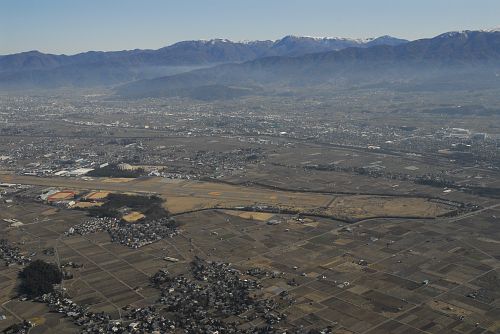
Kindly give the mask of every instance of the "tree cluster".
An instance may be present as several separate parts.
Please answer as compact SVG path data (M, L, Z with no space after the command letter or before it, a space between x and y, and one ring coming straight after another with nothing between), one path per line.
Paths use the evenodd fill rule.
M62 279L62 274L58 267L54 264L48 263L42 260L37 260L32 262L20 272L19 276L21 280L21 283L19 289L20 293L24 294L31 298L34 298L54 291L53 285L61 283Z

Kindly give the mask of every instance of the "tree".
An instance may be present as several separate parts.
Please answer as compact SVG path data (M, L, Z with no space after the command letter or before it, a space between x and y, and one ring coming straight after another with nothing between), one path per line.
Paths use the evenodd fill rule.
M48 263L42 260L37 260L30 263L24 270L20 272L19 276L21 279L21 283L19 288L20 292L27 295L31 298L37 297L47 293L53 292L53 285L61 283L62 279L62 274L58 267L54 264Z

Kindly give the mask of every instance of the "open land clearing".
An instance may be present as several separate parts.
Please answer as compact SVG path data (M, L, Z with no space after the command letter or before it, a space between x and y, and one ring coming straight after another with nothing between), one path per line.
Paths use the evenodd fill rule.
M83 209L89 208L102 206L104 204L101 202L76 202L72 207L72 208L76 208Z
M106 198L109 194L109 192L99 191L98 192L94 192L87 194L84 198L88 200L102 200Z
M375 216L380 217L384 216L389 217L426 217L431 218L439 216L449 212L449 208L440 204L436 203L420 198L394 197L372 196L362 195L364 196L339 196L330 204L327 212L331 212L334 215L342 215L346 217L367 218Z
M231 215L246 219L261 221L267 221L275 215L270 213L256 212L246 212L230 210L224 210L223 212L229 215Z
M171 213L175 214L206 209L221 208L227 209L254 206L276 208L280 210L303 214L322 215L336 217L340 219L353 220L375 217L406 217L435 218L455 209L445 204L432 202L427 198L417 197L340 195L306 192L278 191L260 188L209 182L197 181L169 182L165 179L152 177L148 178L131 179L126 183L110 183L107 178L81 179L52 177L48 178L11 175L7 177L1 174L0 181L31 185L58 187L66 189L86 190L99 189L98 194L106 194L110 192L141 193L157 194L166 199L165 206Z
M129 223L133 223L138 221L139 220L144 218L145 216L145 215L139 212L133 211L122 217L123 220Z

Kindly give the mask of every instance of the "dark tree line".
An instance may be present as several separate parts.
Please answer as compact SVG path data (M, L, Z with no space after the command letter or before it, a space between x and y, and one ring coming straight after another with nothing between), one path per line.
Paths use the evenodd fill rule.
M144 169L140 168L132 170L122 170L118 168L116 164L110 164L110 165L90 171L87 175L93 177L104 177L127 178L135 178L146 175Z

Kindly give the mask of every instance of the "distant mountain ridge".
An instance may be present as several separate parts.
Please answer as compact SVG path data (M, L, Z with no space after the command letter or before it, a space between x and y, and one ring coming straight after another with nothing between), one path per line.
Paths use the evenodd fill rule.
M296 57L284 57L280 56L260 58L240 64L229 64L156 79L139 81L118 88L119 95L130 97L146 97L167 96L198 87L216 85L220 92L221 86L254 87L311 87L317 85L343 86L348 87L354 85L391 85L399 89L414 87L421 89L449 89L453 87L500 87L500 32L471 31L445 33L430 39L423 39L393 46L385 45L377 45L365 48L348 48L336 51L308 54Z
M269 56L298 56L306 54L343 49L349 47L369 47L375 45L396 45L406 43L406 40L385 36L371 39L361 40L342 38L320 38L287 36L277 41L264 41L234 42L224 39L184 41L156 50L135 50L104 52L92 51L71 55L61 55L47 54L36 51L32 51L9 55L0 56L0 87L9 88L51 88L69 86L105 86L140 79L158 77L201 67L225 63L243 62Z
M298 56L310 53L314 53L330 51L336 51L351 47L358 47L365 48L378 45L397 45L407 43L407 40L400 39L389 36L382 36L377 38L359 39L355 39L331 37L322 38L314 37L289 35L275 42L272 46L270 51L264 56Z
M500 88L500 30L492 29L479 31L457 31L444 33L432 38L422 39L410 42L387 36L371 39L320 38L299 36L288 36L276 41L233 42L223 39L192 41L184 41L156 50L136 50L109 52L87 52L71 56L43 54L35 51L0 57L0 88L5 90L70 87L92 87L115 86L117 94L124 97L188 96L199 99L228 98L269 92L275 89L313 89L318 86L331 88L370 87L389 87L400 90L432 90Z

